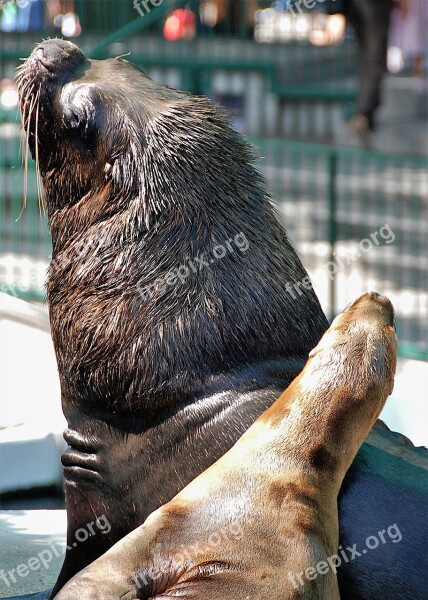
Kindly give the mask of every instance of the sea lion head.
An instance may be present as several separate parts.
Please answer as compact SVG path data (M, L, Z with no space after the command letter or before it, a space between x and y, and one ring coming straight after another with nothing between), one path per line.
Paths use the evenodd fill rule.
M117 223L122 239L129 239L150 229L161 213L167 214L170 222L180 220L189 228L189 221L218 221L230 209L217 202L229 203L244 215L251 203L256 210L261 203L251 198L255 193L262 201L267 199L260 175L254 171L254 152L230 126L226 114L207 98L194 96L153 81L137 66L121 58L97 61L88 59L80 49L69 41L51 39L39 43L20 69L17 78L20 106L32 156L36 161L42 177L55 253L56 249L77 233L83 233L92 225L119 213L127 213Z
M83 95L76 84L76 79L88 69L89 63L79 48L67 41L53 39L39 43L26 61L18 70L17 84L24 128L31 153L43 177L44 183L58 188L60 173L63 172L62 181L67 184L71 184L70 176L73 169L76 188L87 189L87 177L82 177L85 169L80 168L85 155L93 152L95 144L95 118L100 118L95 112L94 105L95 99ZM66 195L56 197L52 194L50 200L55 201L60 206L66 202ZM80 195L80 191L70 189L70 196Z
M349 375L348 379L350 383L354 382L357 387L364 389L365 385L378 387L385 385L388 389L388 395L392 392L396 365L397 351L397 337L395 331L395 315L393 306L388 298L376 292L372 291L364 294L359 297L334 319L328 331L310 355L312 358L322 354L322 362L331 361L331 369L341 366Z
M112 210L121 211L118 199L125 203L134 196L138 196L144 186L144 151L148 146L146 140L149 124L162 110L185 97L183 93L155 83L136 66L121 58L96 61L88 59L80 49L69 41L51 39L39 43L21 68L17 76L20 106L32 156L36 159L43 181L50 215L56 210L72 206L84 199L85 204L90 205L92 214L98 216ZM116 200L113 207L108 198L113 195Z

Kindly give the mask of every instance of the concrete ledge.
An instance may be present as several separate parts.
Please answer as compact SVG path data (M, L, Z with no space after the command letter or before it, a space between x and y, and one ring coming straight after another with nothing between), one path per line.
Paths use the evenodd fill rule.
M20 490L27 490L42 487L60 486L62 481L62 466L59 457L66 447L61 431L57 432L49 432L46 427L25 424L23 425L0 430L0 459L1 467L0 492L5 493Z
M50 329L48 311L46 307L39 306L24 301L9 295L1 293L0 296L0 319L4 319L21 323L41 330L50 334ZM31 261L27 259L27 271L31 266Z
M62 565L66 543L66 510L32 510L30 511L0 511L0 598L12 597L46 590L54 585Z
M47 309L0 293L0 396L2 400L0 411L0 493L29 489L34 487L62 485L62 474L60 456L66 445L61 436L66 424L61 408L59 380L52 341L50 336Z

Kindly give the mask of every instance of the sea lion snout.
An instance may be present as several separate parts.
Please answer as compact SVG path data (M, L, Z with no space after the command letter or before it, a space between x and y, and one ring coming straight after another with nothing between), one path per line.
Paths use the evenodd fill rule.
M386 297L374 291L370 291L357 298L344 312L354 309L360 310L364 312L369 316L381 316L386 324L392 327L394 326L395 318L395 312L391 301Z
M26 61L17 70L17 86L22 117L23 128L27 137L30 151L37 163L42 176L53 168L58 169L62 147L66 144L63 134L63 108L58 98L60 92L66 83L77 78L80 71L84 71L84 66L86 59L82 51L72 43L63 40L51 39L38 44ZM64 163L70 156L70 150L64 149ZM71 181L82 177L74 172ZM62 146L56 147L57 141L61 141Z
M50 71L59 71L73 63L83 62L84 56L81 50L72 43L61 39L53 38L55 39L46 40L37 45L28 59L31 63L39 63Z
M325 338L311 354L322 347L326 347L326 341L333 336L336 340L340 339L344 343L343 335L347 332L356 335L360 335L366 328L376 330L377 325L381 324L392 330L395 330L395 312L391 301L386 297L373 290L362 295L349 305L334 319L330 328L330 335Z
M397 347L397 338L395 334L395 312L391 300L375 291L370 291L360 296L335 317L329 329L314 349L310 352L309 356L313 357L323 351L330 353L335 349L344 348L351 343L363 358L366 336L377 337L378 325L382 325L381 329L393 346ZM379 340L384 339L380 336Z

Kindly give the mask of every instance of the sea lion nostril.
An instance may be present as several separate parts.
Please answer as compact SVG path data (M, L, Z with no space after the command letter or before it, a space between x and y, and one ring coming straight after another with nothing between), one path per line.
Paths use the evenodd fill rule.
M75 55L82 54L78 48L73 44L63 40L54 39L50 40L46 40L39 44L33 52L32 57L39 61L44 66L48 68L56 64L60 64L71 59Z
M29 58L27 62L32 68L40 68L39 65L41 65L45 66L46 62L45 54L44 53L44 49L41 47L37 47L32 53Z
M38 65L38 69L40 64L47 69L51 70L53 65L51 57L47 54L44 46L40 44L33 52L29 59L30 63L34 66Z
M377 301L383 298L383 296L377 292L376 291L372 291L369 293L369 297L374 300L378 300Z

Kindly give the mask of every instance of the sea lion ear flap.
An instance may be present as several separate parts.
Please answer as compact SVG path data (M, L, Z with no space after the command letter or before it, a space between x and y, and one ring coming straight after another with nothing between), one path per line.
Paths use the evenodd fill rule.
M110 194L111 182L105 182L104 186L100 189L96 189L92 190L81 199L79 211L74 218L79 220L82 226L88 227L99 217L104 213L106 205L107 207Z

